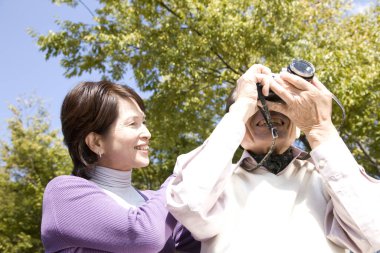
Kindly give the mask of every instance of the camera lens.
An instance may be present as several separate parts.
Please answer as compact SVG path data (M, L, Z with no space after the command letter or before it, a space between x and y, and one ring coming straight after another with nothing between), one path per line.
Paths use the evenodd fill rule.
M287 70L291 73L299 76L307 80L311 80L313 78L315 71L314 65L304 60L294 59L288 67Z

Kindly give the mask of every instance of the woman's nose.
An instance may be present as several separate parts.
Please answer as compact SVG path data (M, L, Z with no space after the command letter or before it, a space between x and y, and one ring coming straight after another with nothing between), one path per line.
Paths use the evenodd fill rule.
M147 125L143 125L143 128L141 136L142 137L149 140L151 138L151 134L150 132L146 126Z

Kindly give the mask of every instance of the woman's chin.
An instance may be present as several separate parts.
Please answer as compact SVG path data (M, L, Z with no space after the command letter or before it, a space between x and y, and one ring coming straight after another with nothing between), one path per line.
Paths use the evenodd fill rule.
M147 161L142 162L137 166L134 168L138 169L146 167L150 164L149 160Z

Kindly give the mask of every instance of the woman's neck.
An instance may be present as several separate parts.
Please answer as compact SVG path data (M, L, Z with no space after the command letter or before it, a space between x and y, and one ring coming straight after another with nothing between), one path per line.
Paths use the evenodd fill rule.
M108 168L104 167L96 166L89 174L90 178L89 180L95 183L120 204L128 208L132 206L134 207L139 206L145 202L145 200L139 192L133 187L131 182L132 176L132 171L121 171Z
M118 189L128 188L132 186L131 182L132 176L132 170L128 171L122 171L108 168L99 166L98 166L89 172L90 180L98 185L103 188L106 187L107 189L110 188L120 188Z

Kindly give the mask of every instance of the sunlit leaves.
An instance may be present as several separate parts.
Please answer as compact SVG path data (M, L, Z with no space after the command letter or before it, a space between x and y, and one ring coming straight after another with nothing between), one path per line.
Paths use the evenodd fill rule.
M151 1L147 0L123 1L108 1L100 1L92 24L61 22L61 29L50 34L37 36L41 50L49 57L63 56L62 64L68 76L80 75L84 72L99 71L107 78L121 81L131 67L139 87L153 95L147 99L148 118L153 136L154 158L151 168L161 169L155 165L165 168L162 179L169 174L174 164L176 156L193 148L206 138L224 111L224 99L240 75L254 63L265 63L276 73L287 65L292 58L305 58L316 65L318 77L339 97L346 108L348 120L341 132L350 146L358 155L358 159L370 173L379 173L379 128L378 124L379 106L379 6L363 14L352 15L347 12L351 7L350 1L340 0L318 1L285 1L219 0L215 1L193 0L178 1L172 0ZM334 109L334 122L341 122L341 112ZM368 159L364 159L364 149L377 163L367 163Z

